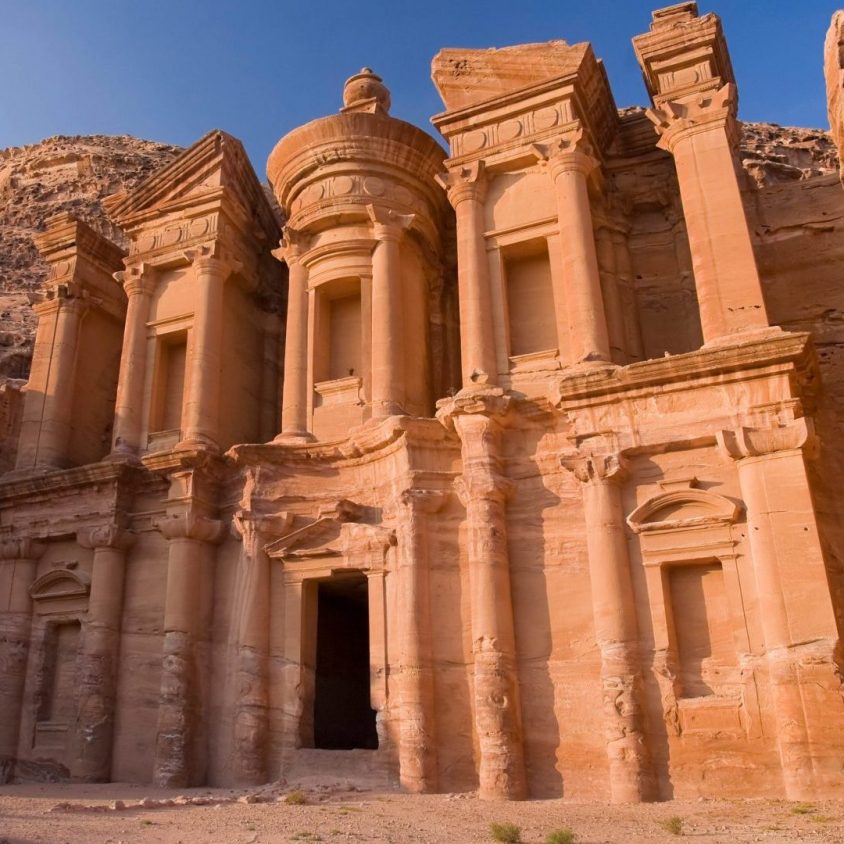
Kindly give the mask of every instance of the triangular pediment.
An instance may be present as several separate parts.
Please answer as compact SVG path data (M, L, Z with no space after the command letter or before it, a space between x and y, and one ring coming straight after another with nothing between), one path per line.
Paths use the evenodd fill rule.
M189 207L193 204L205 201L210 197L224 195L238 204L248 219L258 224L266 236L274 242L280 234L279 219L255 173L240 141L221 130L213 130L131 191L120 193L107 198L104 203L109 218L117 225L128 230L152 216Z

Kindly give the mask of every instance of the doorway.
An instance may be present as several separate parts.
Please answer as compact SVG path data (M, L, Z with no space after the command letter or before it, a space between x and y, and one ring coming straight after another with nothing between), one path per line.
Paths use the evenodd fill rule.
M333 577L318 584L317 603L316 667L314 709L314 747L322 749L377 749L378 743L374 711L370 704L369 610L367 578L362 575Z

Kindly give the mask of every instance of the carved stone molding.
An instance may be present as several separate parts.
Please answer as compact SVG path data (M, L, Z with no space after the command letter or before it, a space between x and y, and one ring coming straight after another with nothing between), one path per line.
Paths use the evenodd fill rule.
M40 558L46 549L46 545L31 538L21 538L19 539L10 539L0 540L0 560L36 560Z
M716 436L719 446L724 454L734 459L739 460L751 457L761 457L785 451L801 450L810 458L816 457L818 450L818 440L815 434L813 420L802 416L789 424L762 428L755 428L740 426L734 429L719 431Z
M620 483L627 479L629 472L628 464L621 452L585 454L577 450L561 455L560 461L561 465L583 483L609 482Z
M87 549L108 548L119 550L127 550L134 542L136 535L132 532L119 525L113 524L81 528L77 533L77 543L82 547Z
M189 539L215 543L221 541L225 534L223 522L203 516L190 513L185 513L174 515L169 515L154 523L154 527L168 539Z

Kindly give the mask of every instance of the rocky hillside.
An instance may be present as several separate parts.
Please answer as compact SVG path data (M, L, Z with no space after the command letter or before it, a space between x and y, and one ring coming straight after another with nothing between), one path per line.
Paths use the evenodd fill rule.
M43 229L46 220L55 213L69 210L118 243L123 235L109 224L102 211L101 200L110 194L134 187L180 152L180 148L124 136L57 136L33 145L0 150L0 380L27 378L35 324L30 305L47 271L30 238L33 232ZM771 124L745 123L741 156L745 169L759 187L788 180L799 180L838 171L837 152L830 135L825 131L781 127Z
M35 323L30 303L46 274L46 266L33 246L32 233L44 228L45 221L54 214L66 211L73 213L113 240L121 241L122 233L107 222L100 201L111 193L134 187L178 154L180 148L124 136L57 136L29 146L0 150L0 381L9 378L25 378L28 374Z

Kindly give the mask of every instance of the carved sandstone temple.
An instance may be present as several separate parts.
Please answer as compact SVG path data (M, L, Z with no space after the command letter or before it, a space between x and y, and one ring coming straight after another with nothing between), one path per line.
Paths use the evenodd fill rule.
M446 109L432 121L448 143L449 155L424 131L391 117L388 88L367 68L346 82L341 112L297 128L275 146L267 170L284 219L266 196L237 139L213 131L133 192L107 200L109 217L127 236L127 253L69 215L53 218L36 243L50 265L14 466L0 481L0 778L6 782L52 777L174 786L252 784L322 775L417 791L479 790L481 797L569 796L629 801L726 794L813 798L844 793L844 714L840 639L844 616L844 527L838 490L844 465L844 193L837 175L757 189L737 165L737 87L719 20L688 2L655 12L649 31L632 40L652 102L648 110L617 110L603 66L588 44L547 43L493 50L442 50L432 72Z

